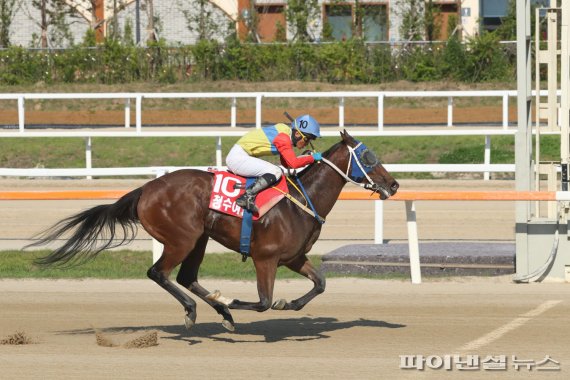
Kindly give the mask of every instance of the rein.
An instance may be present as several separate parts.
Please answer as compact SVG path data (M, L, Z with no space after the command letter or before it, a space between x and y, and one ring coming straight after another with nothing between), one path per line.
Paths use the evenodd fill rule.
M273 187L274 189L279 191L280 192L288 199L301 209L310 215L315 217L319 222L319 223L324 224L325 220L325 219L318 215L314 209L312 210L295 198L289 193L284 192L280 189L276 187ZM294 187L305 199L306 200L308 199L303 192L301 192L297 186L293 183L289 177L287 177L287 179ZM298 181L299 181L297 177L296 177Z
M323 156L321 160L329 166L348 182L363 188L374 192L381 191L388 197L387 191L377 185L376 185L367 173L356 153L357 149L364 144L360 141L354 148L347 145L347 148L350 153L346 173L339 168L332 162ZM285 197L286 197L296 205L309 214L315 217L319 223L324 224L325 219L319 216L308 196L300 180L296 174L293 175L299 185L298 188L295 184L288 176L287 179L298 192L302 195L305 200L305 205L288 193L283 192L275 187L274 188L282 192ZM355 164L358 166L363 176L369 183L362 183L354 180L349 173L354 159Z

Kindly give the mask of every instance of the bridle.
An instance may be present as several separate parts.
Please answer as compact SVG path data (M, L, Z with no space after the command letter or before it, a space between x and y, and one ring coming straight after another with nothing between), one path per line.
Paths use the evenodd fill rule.
M339 168L332 162L324 157L321 160L328 165L346 180L346 181L363 188L378 193L383 193L387 198L390 197L390 193L383 187L372 180L368 174L372 171L372 169L380 163L374 155L375 161L367 164L362 163L362 158L367 152L373 156L373 154L361 141L353 148L347 144L347 148L349 152L349 161L347 166L346 173ZM364 183L360 182L365 178L369 183ZM358 174L354 172L358 170Z

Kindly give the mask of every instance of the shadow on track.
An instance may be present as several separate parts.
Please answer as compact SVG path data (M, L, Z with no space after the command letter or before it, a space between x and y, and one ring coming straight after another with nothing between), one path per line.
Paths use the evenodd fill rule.
M304 341L331 338L326 334L335 331L360 327L377 328L388 328L392 329L406 327L406 325L390 323L382 321L363 319L348 321L338 321L337 319L320 317L316 318L304 317L298 318L276 319L236 324L237 330L233 333L229 333L217 322L197 323L189 333L182 325L170 325L127 327L116 327L98 328L101 332L110 334L151 330L161 331L167 335L159 338L183 341L193 344L201 343L200 338L229 343L272 343L282 341ZM82 329L78 330L61 331L57 334L94 334L94 329Z

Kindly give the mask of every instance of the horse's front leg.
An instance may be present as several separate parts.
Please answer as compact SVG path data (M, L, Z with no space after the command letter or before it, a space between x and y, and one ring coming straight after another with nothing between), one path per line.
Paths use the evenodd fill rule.
M273 259L268 260L254 260L256 271L257 282L259 298L260 298L259 302L247 302L234 299L229 299L221 295L219 291L210 294L206 297L213 301L226 305L231 309L252 310L260 312L265 311L271 307L272 300L277 267L277 262Z
M286 265L290 269L310 279L314 283L314 287L307 293L298 299L288 302L282 298L274 303L271 309L280 310L299 310L301 309L316 296L324 292L326 283L324 276L315 269L312 264L304 254Z

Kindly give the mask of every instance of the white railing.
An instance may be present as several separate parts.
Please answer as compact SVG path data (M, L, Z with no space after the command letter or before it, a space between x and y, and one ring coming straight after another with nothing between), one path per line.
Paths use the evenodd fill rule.
M43 177L90 176L101 176L156 175L157 171L168 172L179 168L160 167L156 168L92 168L93 137L216 137L216 167L223 168L222 149L221 137L235 137L243 135L245 131L150 131L146 132L74 131L55 131L0 132L0 137L7 138L46 138L50 137L73 138L85 138L85 169L40 169L36 168L22 169L0 168L0 176L31 177ZM491 172L515 172L514 164L491 164L491 136L514 135L516 131L512 129L472 129L466 130L456 129L448 130L413 130L391 131L361 131L357 130L349 132L355 137L366 136L392 137L421 136L485 136L484 164L387 164L386 169L392 172L473 172L484 173L485 179L489 179ZM337 131L323 131L322 136L339 136Z
M483 164L468 165L454 164L396 164L386 165L388 169L394 172L475 172L484 173L484 179L490 179L490 172L514 172L514 165L491 164L491 136L514 135L516 130L509 127L508 112L509 97L516 96L516 91L501 90L503 91L428 91L422 92L400 91L328 92L266 92L244 93L70 93L48 94L31 93L23 94L0 94L0 100L17 100L18 108L18 132L8 131L0 131L0 138L23 137L37 138L48 137L79 137L85 139L85 169L0 169L0 176L41 177L84 176L148 175L156 175L157 168L92 168L92 138L97 137L216 137L216 167L222 167L222 137L239 137L246 132L242 130L219 128L209 131L143 131L142 117L143 113L143 99L231 98L230 127L236 127L237 100L246 98L255 99L256 118L255 127L261 128L262 100L266 98L337 98L339 102L339 127L344 127L344 98L366 98L372 97L378 99L378 127L370 129L350 129L351 135L358 136L398 137L415 136L485 136ZM502 128L496 129L473 128L469 129L457 128L401 130L384 130L384 99L389 98L411 98L413 97L444 97L448 98L447 113L447 126L453 126L453 99L457 97L497 97L502 99ZM123 99L125 103L124 131L101 131L83 130L53 131L31 131L25 128L25 100L49 100L106 99ZM130 119L132 98L136 103L136 128L132 130ZM324 130L322 136L338 136L338 131Z
M509 97L516 97L516 90L492 90L488 91L365 91L343 92L246 92L224 93L217 92L211 93L52 93L26 93L0 94L0 100L16 100L18 111L18 128L21 133L25 131L26 110L25 106L26 100L67 100L90 99L124 99L124 128L131 128L131 101L135 100L135 127L137 132L141 132L143 128L143 100L151 99L228 99L230 103L230 114L229 127L237 127L237 99L255 99L255 128L261 128L262 118L263 99L280 98L332 98L338 100L338 124L342 129L345 125L345 98L372 98L377 100L377 130L382 132L384 125L385 100L392 98L447 98L447 127L453 126L454 98L467 97L479 98L484 97L494 97L502 100L502 127L507 128L509 124ZM419 119L418 124L423 123Z

